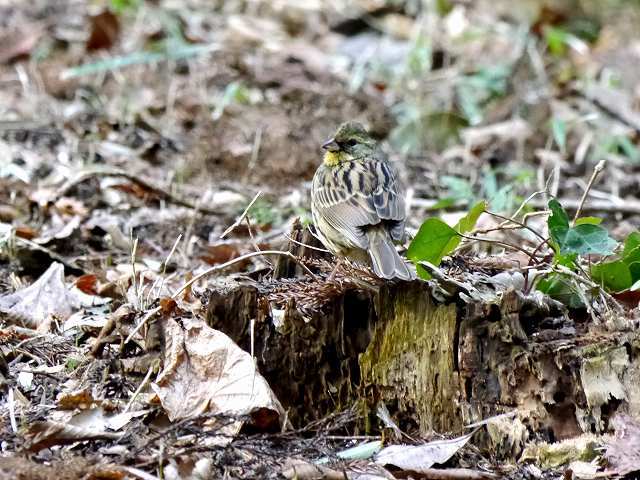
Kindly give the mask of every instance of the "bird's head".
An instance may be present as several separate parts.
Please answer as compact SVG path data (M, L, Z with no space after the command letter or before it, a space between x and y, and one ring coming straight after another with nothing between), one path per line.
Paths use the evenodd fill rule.
M334 136L321 146L326 151L324 157L324 164L332 167L344 162L366 158L374 153L376 146L376 142L361 124L357 122L350 121L344 123L339 127Z

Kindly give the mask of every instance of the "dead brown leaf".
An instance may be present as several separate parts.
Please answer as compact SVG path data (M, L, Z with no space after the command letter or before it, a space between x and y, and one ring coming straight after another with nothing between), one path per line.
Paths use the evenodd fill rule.
M97 284L97 276L94 274L88 274L80 276L77 280L75 284L78 289L85 293L89 295L98 295Z
M102 439L107 440L116 440L122 437L122 434L95 430L52 421L39 421L31 424L26 434L28 450L34 452L57 445L66 445L81 441Z
M217 245L210 245L206 247L206 253L200 257L202 260L211 265L215 265L224 263L239 256L239 250L236 245L228 244L219 244Z
M87 40L86 47L88 51L111 48L118 39L120 31L120 23L118 17L109 10L105 10L98 14L90 17L91 31L89 39Z

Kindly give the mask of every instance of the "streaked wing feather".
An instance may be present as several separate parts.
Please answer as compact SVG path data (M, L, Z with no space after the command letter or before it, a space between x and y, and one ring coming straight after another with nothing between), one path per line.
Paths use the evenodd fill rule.
M405 207L400 182L394 168L386 162L373 162L369 164L350 164L354 181L363 176L364 181L358 183L366 185L364 191L357 190L352 192L333 183L329 185L320 178L314 178L314 191L316 207L326 222L344 234L353 244L367 249L368 241L362 227L377 224L384 220L394 220L398 222L390 230L391 235L394 240L400 240L404 231ZM330 175L329 171L323 173Z

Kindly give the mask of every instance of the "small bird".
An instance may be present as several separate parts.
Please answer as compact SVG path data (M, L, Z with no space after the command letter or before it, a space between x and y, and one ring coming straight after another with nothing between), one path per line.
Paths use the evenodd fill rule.
M396 278L408 280L415 276L393 246L395 241L403 241L406 218L404 192L397 171L380 150L377 143L359 122L346 122L340 126L334 136L321 146L325 151L323 162L318 168L313 178L311 194L311 211L316 229L323 244L336 255L353 259L359 262L370 264L378 277L389 279Z

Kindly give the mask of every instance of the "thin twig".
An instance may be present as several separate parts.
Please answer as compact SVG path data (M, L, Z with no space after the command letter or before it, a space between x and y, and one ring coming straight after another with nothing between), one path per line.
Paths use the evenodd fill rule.
M224 213L216 210L200 207L167 191L152 185L147 181L127 172L121 170L97 168L85 171L64 183L55 193L54 201L64 196L72 188L76 185L92 177L121 177L153 193L165 201L210 215L219 215Z
M601 160L595 167L590 179L584 191L572 222L572 225L574 225L582 212L587 196L599 174L603 171L607 160Z
M512 222L519 214L526 205L531 201L532 201L535 196L547 193L547 191L545 190L542 190L534 192L530 195L523 201L515 212L510 218Z
M329 250L317 247L298 241L294 239L286 233L283 233L283 236L286 238L291 242L297 245L317 251L325 253L331 253Z
M496 244L506 248L519 251L525 254L529 257L531 261L537 262L535 258L532 254L525 249L516 245L509 244L509 243L498 240L464 235L465 234L458 233L461 237L470 240L483 242Z
M125 408L123 414L129 411L135 400L140 393L148 382L152 374L154 369L154 365L151 365L147 373L142 381L136 390L127 404Z
M136 326L133 330L124 341L123 345L125 345L133 339L133 338L149 320L151 318L163 308L159 306L148 311L140 322Z
M534 229L526 224L512 218L505 217L501 215L485 210L485 213L505 221L502 225L509 222L513 223L521 228L525 229L529 231L542 240L545 240L545 237Z
M294 255L290 252L270 250L263 250L265 251L252 252L228 261L222 264L216 265L211 267L193 278L186 283L172 295L173 299L177 298L180 294L192 285L203 278L213 273L227 268L237 263L256 256L267 255L276 255L288 257L301 265L304 270L314 278L316 278L316 275Z
M248 213L248 212L257 200L262 194L262 191L258 191L258 192L244 210L240 216L236 219L234 223L225 230L219 238L223 239L243 222Z

